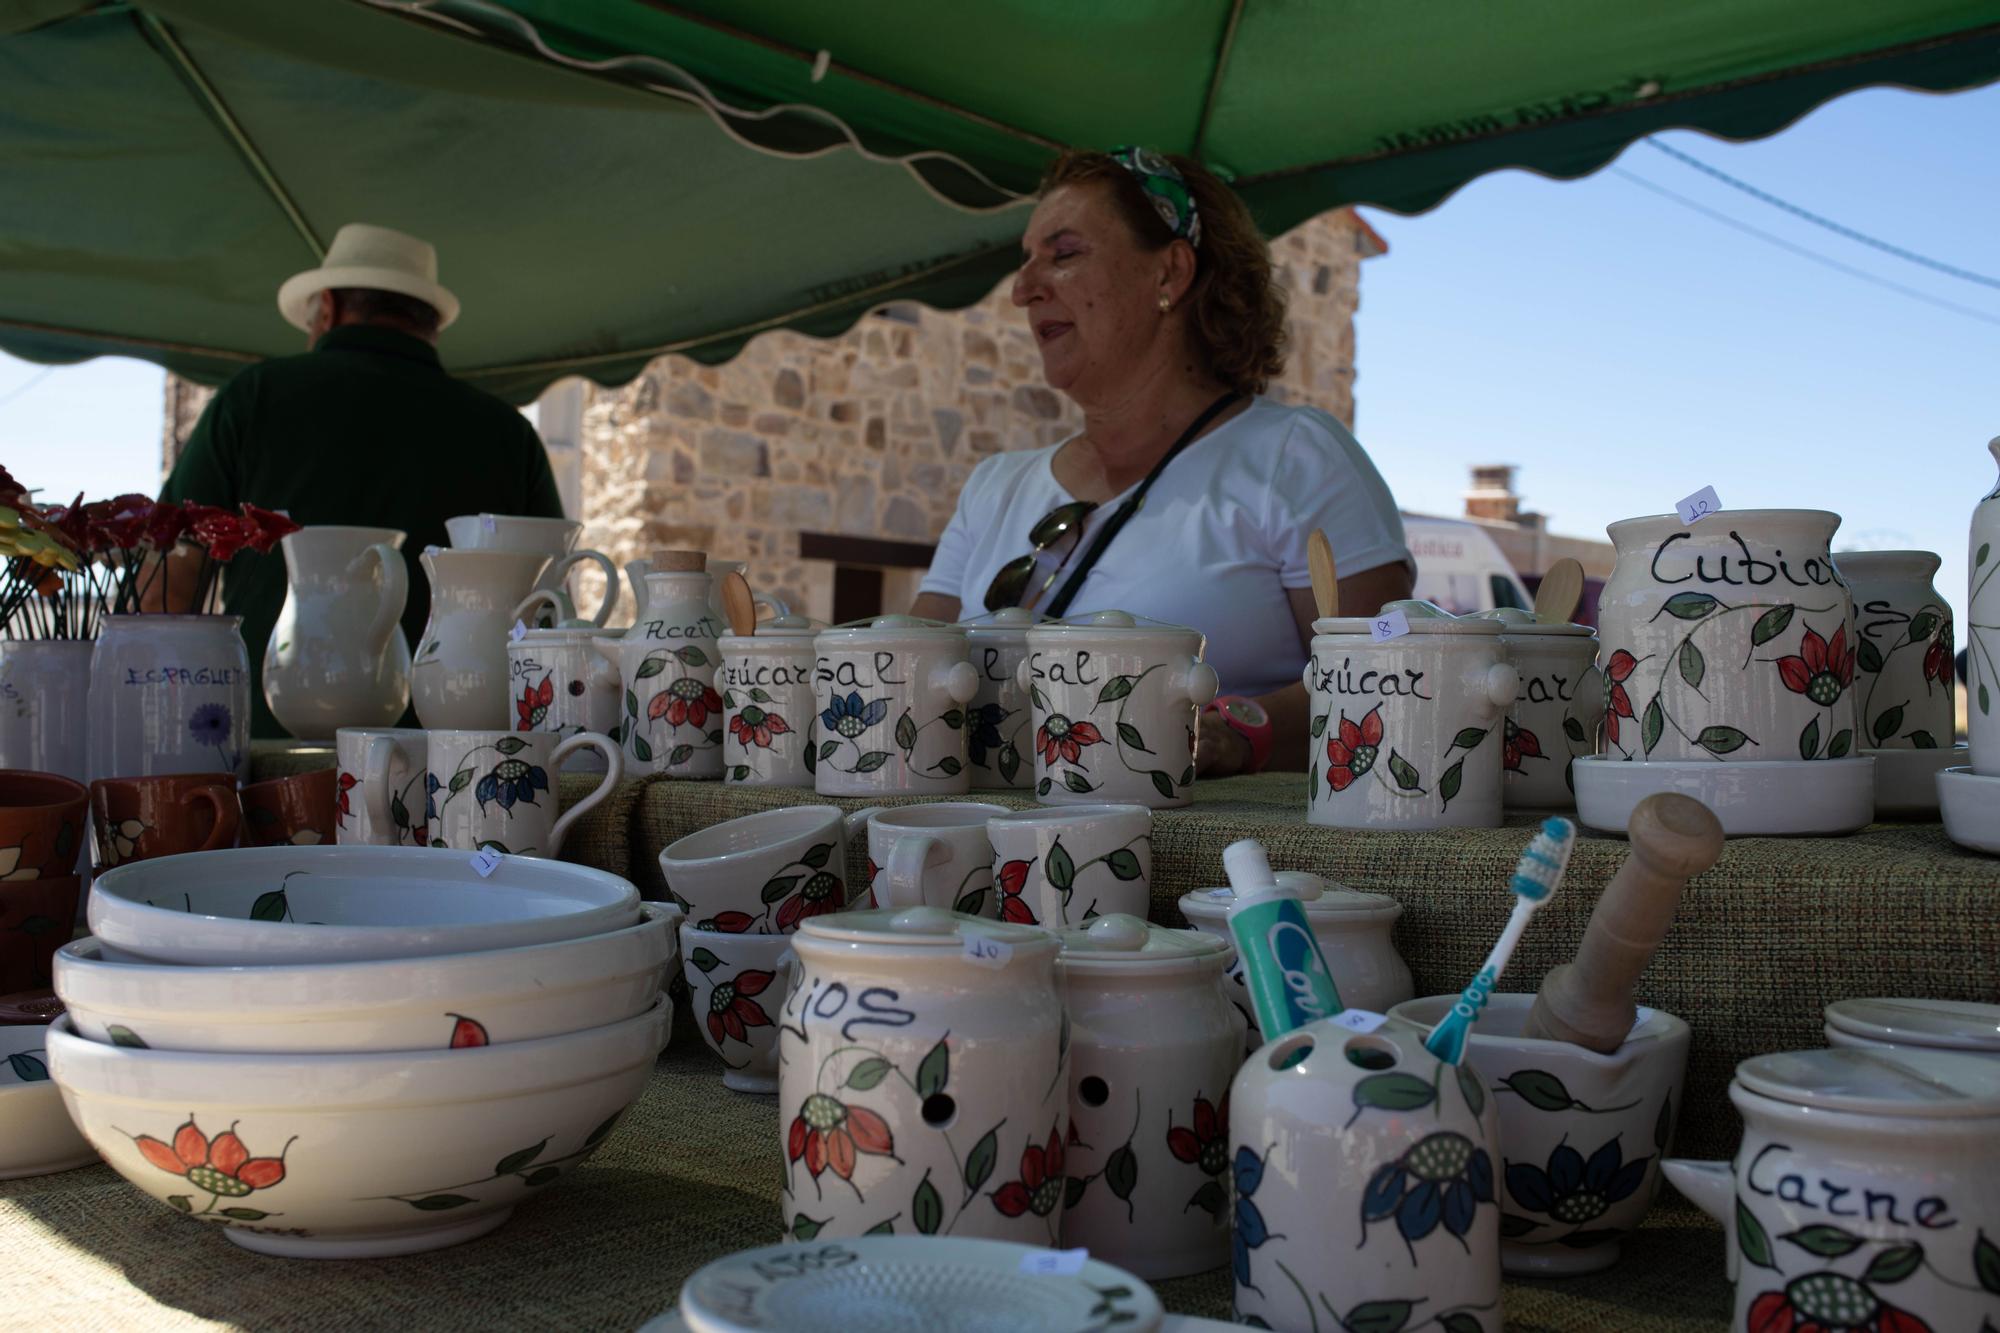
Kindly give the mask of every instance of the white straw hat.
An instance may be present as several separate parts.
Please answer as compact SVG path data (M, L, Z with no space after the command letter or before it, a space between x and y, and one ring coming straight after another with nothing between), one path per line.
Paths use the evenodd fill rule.
M354 222L340 227L321 266L295 275L283 283L276 298L283 318L300 330L309 330L314 298L324 289L359 288L392 292L422 300L439 311L441 329L452 324L459 312L459 300L437 281L436 250L430 243L393 229Z

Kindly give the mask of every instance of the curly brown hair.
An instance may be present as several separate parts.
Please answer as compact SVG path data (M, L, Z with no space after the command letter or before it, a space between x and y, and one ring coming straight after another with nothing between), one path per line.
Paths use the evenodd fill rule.
M1275 281L1268 245L1241 199L1221 180L1195 160L1176 154L1162 154L1181 174L1195 202L1201 229L1196 275L1186 297L1190 333L1209 373L1238 392L1257 395L1283 370L1287 340L1285 292ZM1064 185L1103 184L1137 240L1149 250L1160 250L1176 239L1130 171L1110 154L1088 150L1067 150L1048 167L1039 186L1040 199Z

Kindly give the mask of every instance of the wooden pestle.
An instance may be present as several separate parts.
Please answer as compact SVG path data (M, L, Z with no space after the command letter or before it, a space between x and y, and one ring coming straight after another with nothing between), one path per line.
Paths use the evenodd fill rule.
M1657 793L1637 804L1628 823L1629 854L1597 901L1575 960L1552 969L1543 981L1522 1033L1525 1037L1565 1041L1608 1055L1624 1043L1635 1023L1634 987L1668 931L1687 880L1711 867L1721 853L1725 836L1718 818L1702 803L1678 793Z

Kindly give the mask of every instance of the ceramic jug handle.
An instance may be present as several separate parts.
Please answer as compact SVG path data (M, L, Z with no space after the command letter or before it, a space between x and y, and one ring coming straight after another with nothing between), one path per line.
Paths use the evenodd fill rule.
M935 837L924 833L909 833L898 838L891 851L887 865L884 869L881 887L876 892L877 907L899 910L924 905L923 888L923 874L931 856L944 847Z
M594 627L603 627L618 604L620 589L620 577L618 569L608 557L601 552L590 549L581 549L565 556L555 564L553 571L546 579L547 589L562 590L570 571L576 564L586 561L596 564L605 577L607 589L606 596L589 623ZM566 618L575 618L573 609Z
M977 671L969 662L961 661L952 664L941 672L933 672L933 688L942 688L952 702L961 705L969 704L978 693L979 681Z
M1185 670L1183 678L1187 699L1198 707L1204 706L1215 698L1219 690L1219 677L1211 665L1194 658Z
M1519 690L1520 678L1516 668L1506 663L1497 663L1484 674L1476 688L1476 693L1483 694L1486 707L1482 710L1487 716L1496 718L1515 702Z
M207 804L213 810L214 822L208 836L197 850L206 851L235 847L241 818L240 803L233 787L216 784L199 788L188 793L182 800L183 807L198 803Z
M349 564L349 576L358 576L361 563L372 558L380 565L381 587L377 608L366 634L367 652L372 657L380 654L388 643L390 634L397 628L406 605L408 593L408 574L402 555L387 543L374 543Z
M514 620L533 628L542 611L547 608L553 613L555 626L560 628L575 620L574 608L567 594L559 590L546 588L533 590L513 609Z
M1595 731L1607 709L1607 696L1604 679L1598 668L1592 665L1579 677L1573 699L1579 721L1587 734Z
M549 762L559 777L562 761L577 750L591 747L603 755L607 766L602 780L596 788L557 819L552 830L547 855L552 858L558 856L569 828L583 815L601 803L624 776L624 761L620 747L603 734L592 732L580 732L561 742L555 749Z
M782 598L759 594L753 597L753 608L761 608L770 612L770 619L782 618L791 614L789 606Z

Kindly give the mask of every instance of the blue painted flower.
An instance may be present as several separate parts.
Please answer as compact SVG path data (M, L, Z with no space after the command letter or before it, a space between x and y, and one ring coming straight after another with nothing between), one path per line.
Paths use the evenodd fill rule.
M888 712L890 701L885 698L864 703L858 691L849 693L845 698L836 693L832 696L830 706L821 712L821 722L827 730L849 740L853 740L883 720Z
M1462 1243L1474 1222L1477 1204L1494 1202L1494 1176L1488 1152L1463 1135L1442 1130L1427 1136L1406 1150L1402 1157L1379 1168L1371 1178L1361 1202L1364 1237L1367 1224L1393 1218L1407 1245L1428 1236L1441 1224Z
M426 796L425 811L426 823L437 820L436 793L441 789L441 784L435 774L426 771L424 781L424 787Z
M221 703L211 702L200 706L193 711L188 724L190 733L197 743L209 747L220 748L230 740L232 727L231 713L228 707Z
M968 754L972 764L984 766L988 750L999 746L1004 742L999 730L1000 725L1011 713L995 702L967 710L967 723Z
M497 801L505 811L518 802L535 805L535 791L550 789L545 770L512 758L504 760L478 781L474 789L476 798L483 809L488 802Z
M1546 1169L1530 1164L1507 1164L1505 1170L1507 1189L1519 1207L1573 1225L1585 1224L1601 1216L1611 1205L1631 1196L1644 1181L1652 1156L1624 1164L1619 1140L1615 1137L1586 1159L1575 1149L1563 1142L1551 1152Z
M1261 1247L1271 1236L1259 1209L1251 1199L1261 1184L1266 1162L1246 1146L1239 1146L1234 1157L1233 1170L1236 1197L1232 1230L1232 1266L1236 1284L1252 1290L1259 1290L1250 1280L1250 1250Z

